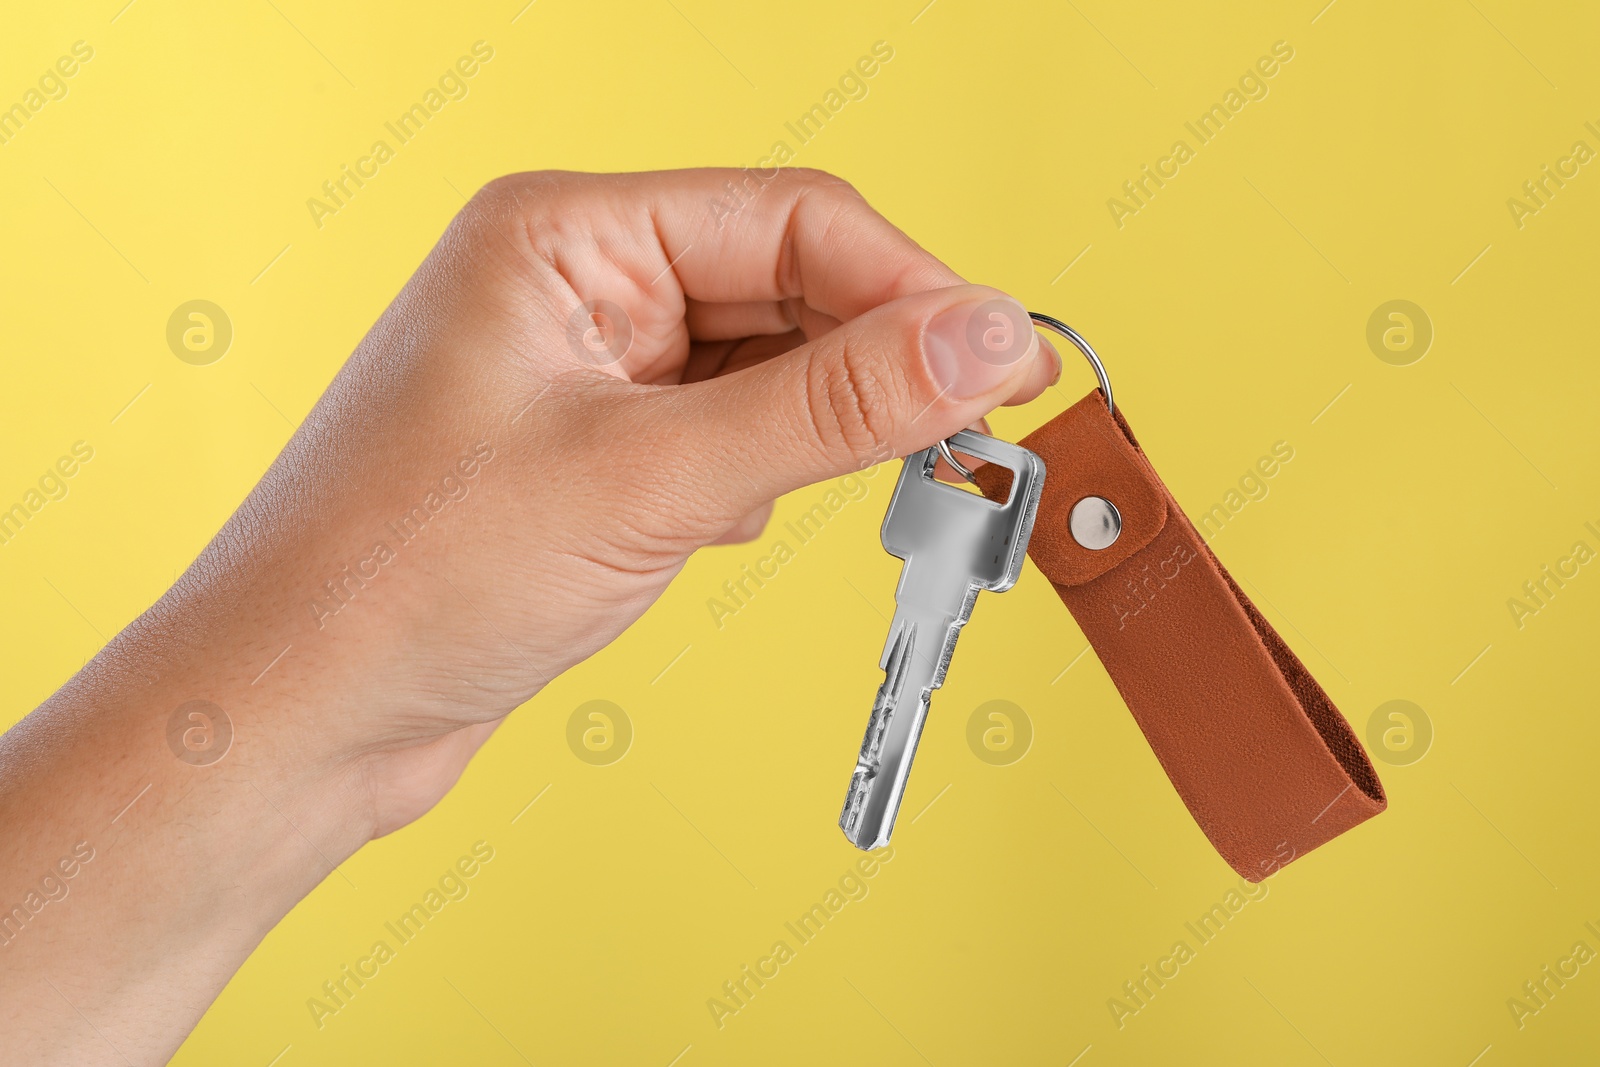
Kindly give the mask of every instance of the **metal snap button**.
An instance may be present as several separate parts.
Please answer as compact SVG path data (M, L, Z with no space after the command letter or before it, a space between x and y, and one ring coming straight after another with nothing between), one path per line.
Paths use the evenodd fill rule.
M1074 505L1069 518L1069 527L1074 540L1082 547L1092 550L1102 550L1113 544L1121 534L1121 517L1117 509L1110 501L1098 496L1091 495L1080 500Z

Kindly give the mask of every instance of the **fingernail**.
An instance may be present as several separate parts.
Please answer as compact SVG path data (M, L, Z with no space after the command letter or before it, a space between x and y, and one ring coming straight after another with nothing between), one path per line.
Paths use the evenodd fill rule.
M1049 384L1053 386L1058 384L1063 374L1063 363L1059 350L1046 338L1040 335L1039 342L1042 348L1053 362L1055 369Z
M1026 311L1014 300L995 298L980 302L958 304L940 313L929 323L924 340L925 356L930 373L947 396L957 401L973 399L991 391L1011 377L1013 367L1030 353L1036 336Z

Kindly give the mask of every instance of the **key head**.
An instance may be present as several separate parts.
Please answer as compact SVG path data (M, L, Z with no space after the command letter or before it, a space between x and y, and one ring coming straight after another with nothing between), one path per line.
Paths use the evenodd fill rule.
M949 440L952 449L1010 469L1013 475L1009 498L1002 503L935 480L932 475L939 452L933 447L906 457L880 533L883 546L890 554L907 561L907 577L914 567L921 573L965 575L973 588L991 591L1008 590L1019 577L1044 481L1045 467L1041 458L1023 447L972 431L961 431Z

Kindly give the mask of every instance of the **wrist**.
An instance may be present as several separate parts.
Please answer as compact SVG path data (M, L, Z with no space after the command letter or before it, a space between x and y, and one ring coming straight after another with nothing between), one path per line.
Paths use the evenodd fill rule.
M237 682L238 666L169 646L156 650L152 630L141 621L122 634L63 688L0 742L0 824L12 829L0 842L0 903L24 907L0 940L0 1024L8 1047L70 1062L100 1062L112 1048L137 1062L165 1060L252 949L291 908L372 835L357 776L275 728L271 698ZM100 1035L83 1027L79 1010L94 1018ZM155 673L134 665L160 663Z
M133 778L143 777L152 795L164 788L180 804L229 803L229 809L213 809L224 826L230 814L251 810L250 802L274 812L292 837L338 863L372 838L371 814L349 725L360 718L355 701L384 699L360 684L362 672L331 657L303 657L288 670L296 642L253 612L193 596L180 585L122 632L54 698L118 751L122 768Z

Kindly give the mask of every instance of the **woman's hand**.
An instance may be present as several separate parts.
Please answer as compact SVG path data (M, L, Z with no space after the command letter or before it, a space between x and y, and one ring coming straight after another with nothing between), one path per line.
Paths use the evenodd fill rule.
M413 820L438 802L497 723L551 679L606 645L646 610L697 547L757 536L777 495L925 447L975 422L996 405L1031 400L1059 375L1059 359L1013 300L962 280L873 211L845 182L817 173L704 170L640 175L523 174L495 181L472 200L346 364L266 476L175 587L0 745L0 871L47 870L82 837L96 854L77 874L72 906L42 913L0 951L0 1044L81 1062L165 1057L259 939L306 891L364 842ZM232 725L233 749L221 763L197 768L181 759L181 706L199 698L223 709Z
M613 640L658 597L695 548L758 535L778 495L931 445L1004 403L1033 399L1060 371L1019 306L993 290L968 285L882 218L845 182L814 172L782 172L739 211L719 203L743 173L710 170L641 175L521 174L492 183L459 214L433 253L356 352L280 459L201 563L233 584L248 559L251 633L274 632L292 649L268 679L292 687L301 671L335 669L374 696L324 735L336 754L360 754L372 833L386 833L433 806L496 723L553 678Z

